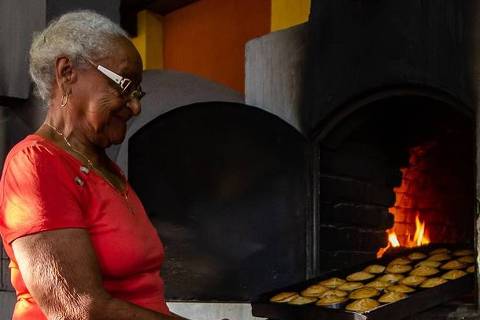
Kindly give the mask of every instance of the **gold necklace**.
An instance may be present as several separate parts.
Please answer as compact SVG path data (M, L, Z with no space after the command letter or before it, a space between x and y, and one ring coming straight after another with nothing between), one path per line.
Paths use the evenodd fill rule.
M120 190L111 183L108 178L104 176L100 169L84 154L77 149L73 147L64 134L58 129L54 126L47 122L44 122L48 127L52 129L55 133L61 137L69 149L79 155L87 162L89 171L93 169L97 171L103 178L114 190L120 194L126 203L131 213L134 214L134 211L129 201L128 196L128 186L126 177L122 173L121 175L123 179L124 190Z

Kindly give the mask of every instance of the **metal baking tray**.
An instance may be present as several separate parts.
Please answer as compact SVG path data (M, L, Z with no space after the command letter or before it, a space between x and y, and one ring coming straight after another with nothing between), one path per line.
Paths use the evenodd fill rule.
M309 305L291 305L283 303L273 303L269 301L272 296L283 291L300 291L310 285L317 283L322 280L332 277L344 278L348 275L354 272L363 270L363 268L372 264L381 264L386 265L392 260L398 257L406 255L412 252L427 252L437 248L444 247L453 250L471 247L466 245L465 246L446 244L437 244L409 249L396 250L380 259L375 260L364 263L351 268L330 272L316 278L312 279L293 285L262 294L256 299L251 302L252 310L252 314L257 317L261 317L279 320L360 320L398 320L415 314L463 295L471 292L474 288L474 273L465 276L455 280L451 280L444 284L431 288L425 289L419 288L414 292L409 294L407 298L396 302L382 305L368 312L362 313L353 312L342 309L336 309L317 306L313 304Z

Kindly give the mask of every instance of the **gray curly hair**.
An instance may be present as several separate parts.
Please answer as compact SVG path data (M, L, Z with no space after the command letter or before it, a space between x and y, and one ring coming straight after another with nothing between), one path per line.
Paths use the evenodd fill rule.
M30 74L36 86L36 92L47 105L51 98L52 88L55 78L55 68L56 58L60 56L65 56L70 58L74 64L80 66L87 63L81 58L83 57L93 60L100 59L109 55L113 54L114 47L112 40L119 37L128 37L128 34L120 27L107 18L99 14L89 10L83 10L67 13L50 22L46 29L41 32L34 35L30 51Z

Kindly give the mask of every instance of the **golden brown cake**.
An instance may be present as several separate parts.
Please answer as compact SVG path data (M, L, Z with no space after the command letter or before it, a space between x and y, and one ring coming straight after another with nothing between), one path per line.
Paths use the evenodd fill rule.
M298 293L294 292L281 292L270 298L270 300L271 302L282 303L288 302L294 299L299 296Z
M446 283L448 280L439 277L436 277L428 279L427 280L423 282L420 286L422 288L430 288L435 287L442 284Z
M364 288L357 289L350 293L349 298L352 299L361 299L374 297L378 295L379 294L379 290L376 289L371 287L362 287Z
M411 270L412 270L412 266L408 265L393 265L389 264L386 270L387 270L388 273L396 273L394 274L401 273L405 273Z
M451 260L441 266L440 268L444 270L453 270L462 269L466 267L466 264L463 263L457 260Z
M300 292L301 295L305 297L317 297L321 295L325 292L329 290L330 289L326 287L318 284L307 287L305 290L304 290Z
M438 273L439 271L438 269L426 266L419 266L410 272L410 275L421 276L430 276Z
M346 297L348 294L348 292L337 289L332 289L323 293L320 297L320 298L324 298L325 297L335 295L333 296L342 297Z
M370 279L375 277L373 274L362 271L361 271L359 272L358 272L351 274L345 278L349 281L362 281Z
M445 248L440 248L436 249L430 252L430 255L440 254L444 253L449 254L451 251L449 249Z
M427 258L427 260L432 261L443 261L450 260L451 258L451 256L445 253L441 253L437 254L434 254Z
M408 258L411 260L421 260L427 257L427 255L423 253L419 252L414 252L410 254L409 253Z
M397 258L390 262L389 265L406 265L411 263L412 261L409 259L405 257L399 257L401 258Z
M320 282L318 284L322 285L329 288L333 289L346 282L345 280L338 278L334 277Z
M287 302L288 304L297 305L303 305L315 302L316 300L317 302L317 298L311 297L298 296L295 298Z
M417 286L427 279L426 277L422 276L418 276L412 275L414 276L409 276L401 280L400 283L401 284L408 286Z
M399 281L405 277L406 276L404 276L400 274L385 274L376 279L377 280L386 282L391 284Z
M346 310L357 312L366 312L371 310L379 306L380 304L375 300L366 298L364 299L360 299L355 301L351 303L346 306Z
M416 290L412 288L402 284L398 284L400 285L393 285L386 288L385 287L385 292L392 292L409 293L414 291Z
M386 266L375 264L367 267L362 271L373 274L379 274L384 272Z
M426 266L434 268L438 268L442 263L437 261L424 260L416 264L415 267L424 266Z
M465 271L461 270L451 270L440 276L444 279L450 280L454 280L464 276L467 274Z
M360 282L347 282L336 288L343 291L352 291L359 288L363 287L363 284Z
M342 303L347 301L349 299L346 297L341 297L334 295L331 295L324 297L317 301L316 304L316 305L321 306L328 306L337 304Z
M466 264L471 264L475 263L475 259L474 256L473 256L467 255L469 256L462 256L457 259L459 261Z
M474 273L475 271L475 266L471 265L473 266L470 266L465 270L469 273Z
M458 250L453 253L454 256L467 256L472 255L474 254L473 250L468 249L464 249L462 250Z
M375 280L371 282L370 282L365 285L367 287L371 287L375 288L379 290L383 290L385 288L390 285L390 283L385 281Z
M404 293L400 292L388 292L381 296L378 301L382 303L392 303L406 298L408 296Z

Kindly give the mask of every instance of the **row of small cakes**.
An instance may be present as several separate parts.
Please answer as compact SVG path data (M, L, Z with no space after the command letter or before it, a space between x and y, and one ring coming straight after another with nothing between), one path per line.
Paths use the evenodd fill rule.
M301 305L314 303L319 306L332 307L344 306L348 300L355 300L346 306L346 310L364 312L379 306L379 303L391 303L406 298L408 293L415 291L412 287L430 288L465 275L466 271L458 270L467 267L467 272L474 272L473 266L467 266L474 261L472 250L459 250L453 253L457 259L441 264L446 260L451 259L449 250L443 248L432 251L429 256L420 252L415 252L405 257L395 259L389 263L387 267L377 264L366 267L363 271L357 272L347 276L345 280L338 278L332 278L324 280L303 290L299 293L295 292L283 292L271 298L272 302ZM427 277L439 273L438 267L448 271L440 277L428 279ZM384 294L378 298L378 302L372 298L379 296L384 290ZM418 262L415 267L409 266L413 262ZM410 275L406 277L402 274L410 271Z

